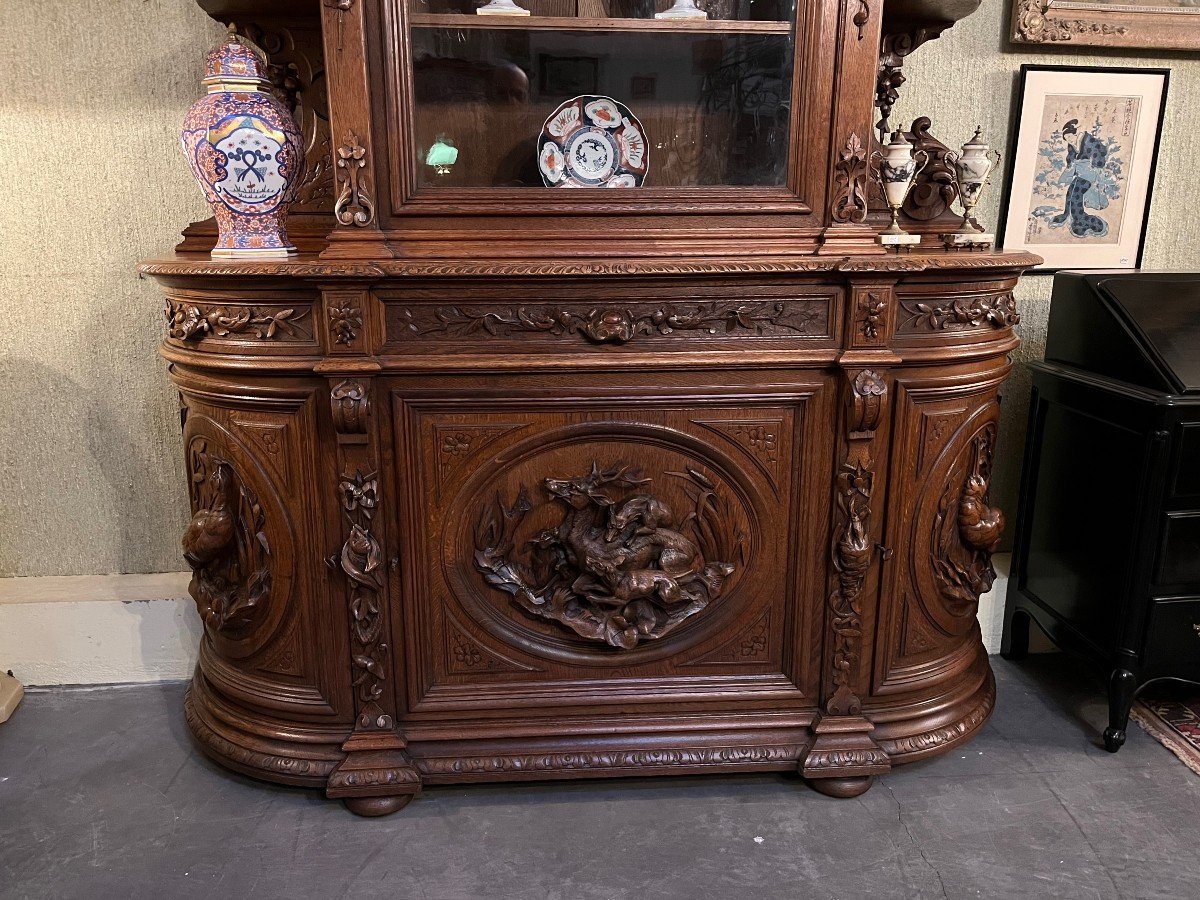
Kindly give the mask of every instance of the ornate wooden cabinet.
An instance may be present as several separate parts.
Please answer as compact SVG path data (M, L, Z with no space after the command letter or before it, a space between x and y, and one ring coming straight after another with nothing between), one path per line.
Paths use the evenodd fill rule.
M212 261L213 223L191 225L174 256L143 264L167 294L165 356L178 389L195 518L183 540L206 633L185 713L201 749L232 769L269 780L321 788L363 815L400 809L425 783L797 769L824 793L852 797L895 764L950 750L987 721L995 690L974 614L1003 522L987 498L997 424L997 392L1016 344L1013 284L1035 256L937 250L953 189L927 119L910 132L935 158L906 210L905 223L928 241L909 255L885 255L873 239L886 220L867 175L876 117L894 100L902 57L975 5L857 0L731 5L720 19L659 20L614 2L602 19L573 4L534 4L532 17L488 17L432 0L313 0L303 3L202 1L262 46L309 143L299 203L289 228L304 252L288 261ZM637 106L650 144L650 172L641 188L564 190L531 186L532 140L564 90L617 95ZM460 152L448 174L426 165L434 134Z

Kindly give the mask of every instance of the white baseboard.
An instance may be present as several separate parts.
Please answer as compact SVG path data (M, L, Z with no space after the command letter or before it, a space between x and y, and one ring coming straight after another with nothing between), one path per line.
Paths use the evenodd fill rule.
M27 686L163 681L191 677L202 629L186 587L191 573L164 573L145 575L74 576L0 579L0 670L10 670Z
M19 680L29 686L150 682L188 678L192 675L202 630L187 588L190 572L141 575L81 576L0 579L0 671L11 669ZM991 591L981 597L978 614L985 646L990 654L999 652L1010 555L996 554L997 577Z
M1000 650L1003 628L1005 601L1011 557L1010 553L996 553L993 558L993 565L996 572L996 577L991 590L980 597L977 615L981 628L984 646L989 654L997 654Z

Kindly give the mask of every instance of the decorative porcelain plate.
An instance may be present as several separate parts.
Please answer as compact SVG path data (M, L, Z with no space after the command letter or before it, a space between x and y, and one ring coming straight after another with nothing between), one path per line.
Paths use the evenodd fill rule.
M546 187L638 187L642 184L648 169L648 147L642 125L624 105L608 96L582 95L561 104L546 121L538 141L539 170Z

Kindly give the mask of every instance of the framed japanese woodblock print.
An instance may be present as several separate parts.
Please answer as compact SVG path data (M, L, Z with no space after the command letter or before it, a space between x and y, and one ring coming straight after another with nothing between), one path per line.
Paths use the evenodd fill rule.
M1140 264L1170 70L1026 65L1021 68L1016 130L1005 210L1002 214L1001 246L1006 250L1025 249L1043 256L1042 271L1063 268L1137 268Z
M1017 43L1164 49L1200 50L1200 7L1195 0L1013 0L1011 40Z

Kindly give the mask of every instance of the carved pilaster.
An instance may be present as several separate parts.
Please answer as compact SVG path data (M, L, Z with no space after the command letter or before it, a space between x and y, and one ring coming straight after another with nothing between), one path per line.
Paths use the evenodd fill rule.
M341 575L345 586L350 641L349 656L356 714L354 730L342 748L349 755L328 778L327 796L345 798L350 810L365 815L382 814L400 808L420 790L420 779L405 750L406 744L396 726L397 686L392 683L397 669L389 642L390 633L386 570L382 536L381 497L375 429L372 422L371 382L365 378L333 379L330 390L331 418L337 437L338 480L335 491L342 520L343 545L329 560L330 566Z
M867 789L873 776L890 770L890 759L869 735L875 726L862 715L863 634L863 605L874 562L888 559L892 552L878 543L872 514L880 499L875 496L876 466L873 455L876 432L884 420L888 393L886 377L869 368L848 374L845 451L836 479L835 520L830 553L832 584L827 606L830 652L826 697L821 718L814 725L815 742L800 764L801 774L810 779L830 779L829 783L815 785L822 791L848 797Z
M372 146L371 118L372 82L367 72L368 44L365 4L359 0L323 0L320 7L323 25L325 60L329 94L340 99L331 111L330 129L334 145L331 162L334 169L337 191L334 209L336 224L322 258L386 258L390 256L378 225L375 165L377 161Z
M882 253L884 248L875 241L875 232L866 222L868 212L866 166L870 153L875 114L874 98L861 92L843 91L836 98L832 119L833 157L830 162L827 202L827 226L822 235L819 252L823 254L840 253L869 254ZM844 83L872 83L875 79L878 68L883 4L870 0L842 0L837 45L837 70Z

